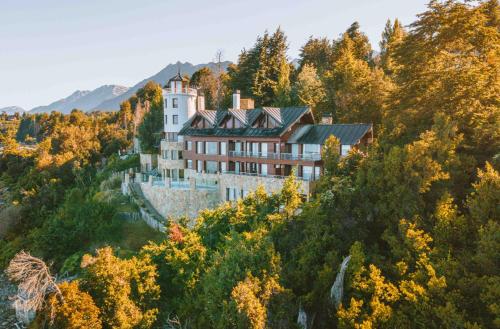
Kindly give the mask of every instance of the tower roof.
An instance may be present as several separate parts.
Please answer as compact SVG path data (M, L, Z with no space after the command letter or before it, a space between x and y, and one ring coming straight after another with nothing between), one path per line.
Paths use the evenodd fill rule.
M180 82L184 81L183 77L181 76L180 71L174 76L175 77L170 78L168 82L177 81L182 81Z

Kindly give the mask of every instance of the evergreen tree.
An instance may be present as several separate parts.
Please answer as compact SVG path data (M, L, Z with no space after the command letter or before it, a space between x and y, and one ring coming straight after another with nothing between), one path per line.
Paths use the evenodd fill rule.
M398 69L395 78L398 87L392 94L389 106L390 113L387 117L388 136L393 143L403 144L415 138L432 124L433 117L436 112L443 113L457 120L459 130L464 136L464 145L461 151L474 157L481 163L490 158L498 151L500 139L498 125L500 121L500 84L499 80L500 32L497 24L499 5L497 1L484 1L475 6L468 2L448 1L444 2L432 1L427 11L420 15L418 20L410 25L411 30L394 53L394 61Z
M297 79L294 86L294 92L296 95L299 104L307 105L311 107L316 118L319 119L321 115L321 112L319 106L324 100L325 96L325 92L322 81L320 80L316 70L314 66L309 64L304 64L301 70L297 76Z
M401 24L396 18L393 25L390 20L387 20L384 30L382 34L382 39L380 43L380 65L386 74L392 75L395 69L396 69L393 58L395 49L400 45L402 41L405 36L406 32Z
M304 65L309 65L315 67L317 70L319 75L322 76L326 70L330 70L333 62L334 52L333 46L331 42L326 38L314 38L310 37L306 44L301 48L299 56L300 60L300 70L303 70Z

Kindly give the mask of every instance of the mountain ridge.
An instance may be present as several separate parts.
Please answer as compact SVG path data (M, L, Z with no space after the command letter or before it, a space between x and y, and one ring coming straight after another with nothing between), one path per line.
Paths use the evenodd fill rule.
M44 106L39 106L30 110L30 113L45 113L53 111L58 111L63 113L67 113L76 108L85 111L91 111L98 105L104 101L118 96L126 92L130 88L125 86L115 85L104 85L92 90L77 90L70 95Z
M112 99L107 100L98 105L94 110L111 111L115 111L119 110L120 103L128 99L139 89L145 85L148 81L154 81L162 85L162 86L166 84L168 80L179 72L183 75L187 74L190 76L198 70L204 67L208 67L214 71L217 69L218 63L210 62L202 64L197 64L195 65L188 62L183 62L178 61L173 64L169 64L157 73L147 78L142 80L133 86L126 92ZM230 61L220 62L221 70L226 71L228 66L233 62Z
M52 111L58 111L64 113L68 113L75 108L86 112L95 111L118 111L121 103L129 98L134 94L149 81L154 81L162 85L166 84L168 80L179 72L183 75L191 75L198 70L204 67L208 67L215 71L218 69L218 63L211 62L199 64L192 64L188 62L178 62L166 65L162 70L151 76L140 81L131 87L126 87L118 85L104 85L92 90L77 90L65 98L62 98L47 105L35 107L28 111L31 113L48 113ZM220 63L221 70L226 71L228 66L233 62L225 61Z
M8 115L12 115L16 113L24 113L25 111L26 110L19 106L6 106L8 107L0 108L0 114L5 112Z

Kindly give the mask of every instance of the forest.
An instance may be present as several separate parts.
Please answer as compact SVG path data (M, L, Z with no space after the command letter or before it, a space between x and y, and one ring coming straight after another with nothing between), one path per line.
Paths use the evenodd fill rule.
M414 22L387 21L377 54L356 21L338 37L312 37L302 46L297 66L287 56L288 45L285 31L264 32L225 73L202 69L189 78L205 92L208 109L228 107L232 90L240 89L243 97L252 97L258 106L310 105L316 118L329 113L337 123L373 122L376 142L367 150L350 152L345 158L339 156L337 139L329 138L325 150L325 172L309 201L302 200L292 175L280 193L269 195L260 188L241 200L202 211L191 229L184 218L169 218L166 235L150 231L139 223L125 223L119 214L132 206L118 191L119 181L114 173L139 166L137 157L120 158L116 154L131 147L132 137L139 136L143 150L156 153L162 122L161 86L151 81L115 113L85 113L24 115L1 131L0 195L7 203L0 208L0 267L4 269L21 249L44 261L54 275L73 277L46 295L30 328L278 328L468 328L500 328L500 6L496 0L470 1L432 0ZM342 272L343 278L339 294L338 278Z

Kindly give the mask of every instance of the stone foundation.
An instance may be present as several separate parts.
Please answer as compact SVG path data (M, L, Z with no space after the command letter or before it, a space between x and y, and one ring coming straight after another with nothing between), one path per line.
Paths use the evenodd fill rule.
M209 208L215 208L222 201L219 197L219 191L199 190L191 188L182 189L176 188L171 188L164 186L159 186L153 185L149 182L145 182L140 184L143 194L153 206L163 217L167 218L171 217L176 218L184 216L194 220L198 215L199 211Z

